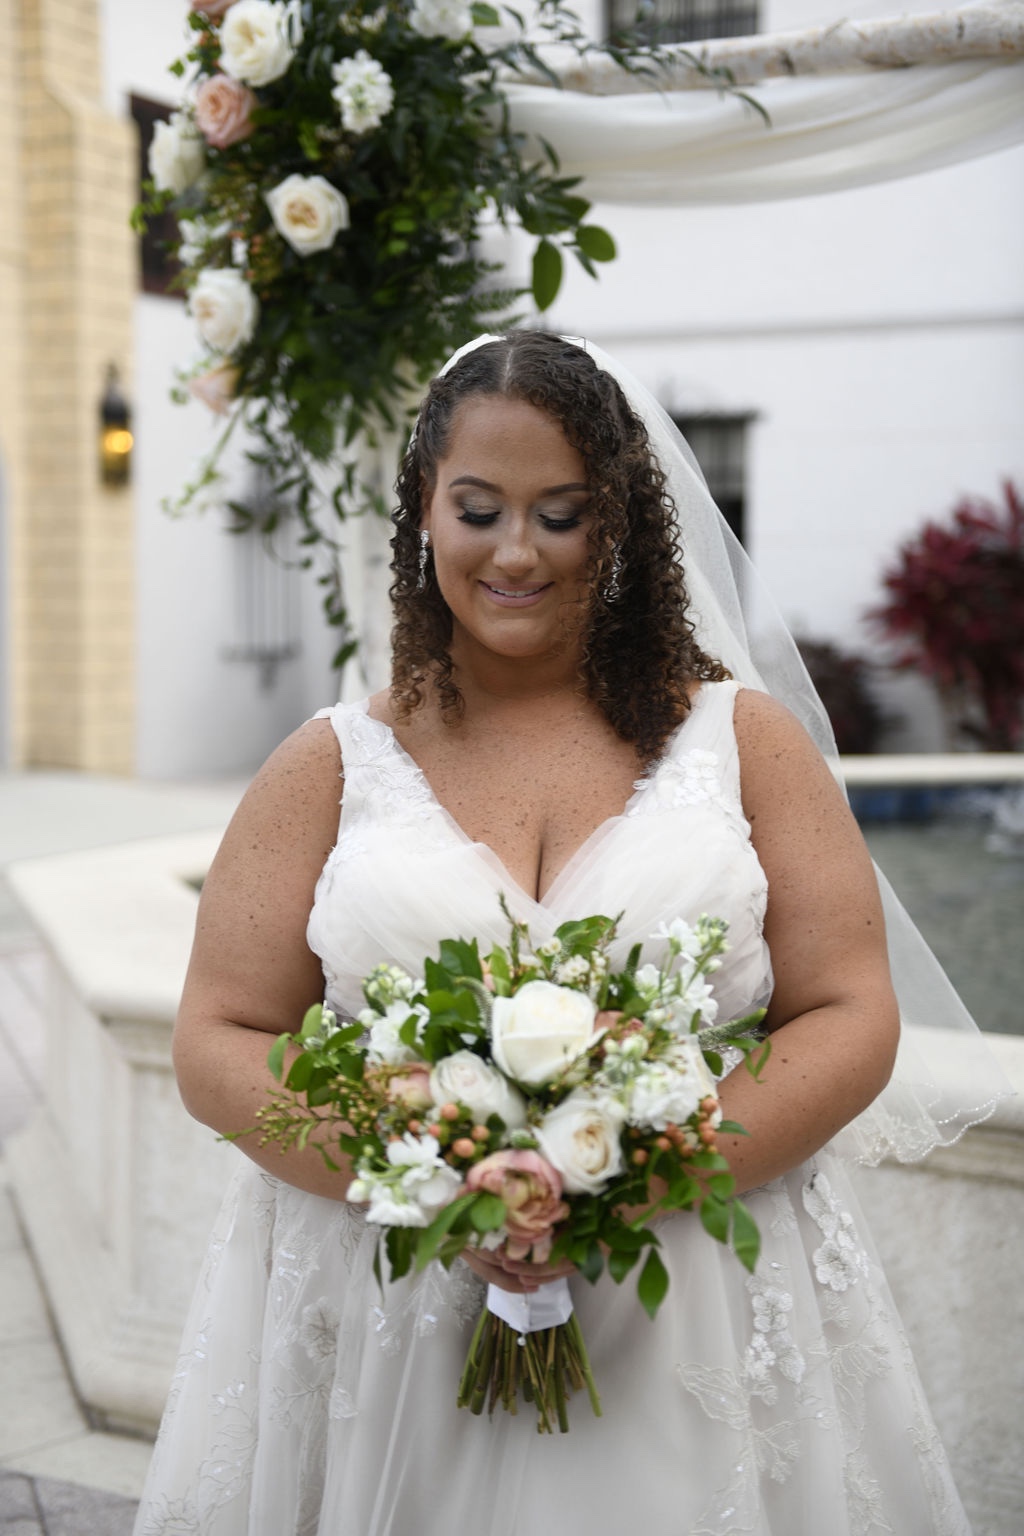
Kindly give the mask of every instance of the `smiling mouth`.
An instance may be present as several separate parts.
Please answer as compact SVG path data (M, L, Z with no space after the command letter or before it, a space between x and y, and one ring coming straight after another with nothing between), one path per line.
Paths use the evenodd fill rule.
M487 582L482 582L487 590L497 596L509 599L523 599L535 597L545 590L549 583L541 584L527 588L503 588Z

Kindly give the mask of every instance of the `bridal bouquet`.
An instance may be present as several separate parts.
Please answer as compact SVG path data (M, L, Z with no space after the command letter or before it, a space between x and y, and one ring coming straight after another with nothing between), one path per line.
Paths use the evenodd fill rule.
M756 1076L769 1048L756 1034L763 1012L721 1023L710 980L726 947L726 923L702 916L692 927L678 918L652 935L664 946L664 964L642 964L638 944L621 971L612 971L608 954L617 924L605 916L592 916L562 924L551 939L533 949L526 926L510 918L510 942L481 957L476 942L445 940L417 979L396 966L380 965L364 980L367 1008L345 1025L325 1006L309 1009L298 1036L282 1035L272 1049L269 1065L284 1088L260 1113L261 1142L304 1147L312 1134L330 1167L335 1147L356 1171L347 1198L366 1205L368 1222L380 1226L392 1280L437 1259L449 1266L467 1247L502 1248L513 1260L569 1261L592 1283L606 1270L619 1283L638 1266L637 1297L653 1318L670 1283L651 1221L664 1212L695 1209L712 1238L731 1243L740 1261L753 1270L760 1244L756 1226L738 1198L715 1135L743 1129L722 1119L715 1086L725 1048L739 1050ZM566 1281L557 1280L525 1295L493 1287L473 1338L458 1395L459 1406L516 1409L519 1394L536 1406L539 1430L568 1429L566 1397L586 1385L596 1414L600 1404Z

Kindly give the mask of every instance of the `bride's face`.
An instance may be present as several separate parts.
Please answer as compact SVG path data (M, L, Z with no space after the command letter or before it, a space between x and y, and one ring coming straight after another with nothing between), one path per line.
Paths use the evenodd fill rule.
M526 402L488 395L468 398L456 411L446 456L438 462L434 489L425 506L423 526L429 530L435 570L440 590L453 615L453 642L470 640L499 655L526 658L563 653L576 637L587 602L586 576L590 495L583 461L553 417Z

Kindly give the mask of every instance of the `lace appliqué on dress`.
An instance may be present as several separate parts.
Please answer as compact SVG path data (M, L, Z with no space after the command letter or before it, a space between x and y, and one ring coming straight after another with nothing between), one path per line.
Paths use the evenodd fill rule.
M682 807L710 803L721 803L723 799L717 752L695 748L677 757L669 756L661 761L649 775L636 781L633 787L638 796L624 814L631 817L657 813Z

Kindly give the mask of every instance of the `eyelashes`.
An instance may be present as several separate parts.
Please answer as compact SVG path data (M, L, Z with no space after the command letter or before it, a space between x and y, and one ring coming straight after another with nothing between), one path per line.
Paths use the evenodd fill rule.
M458 520L472 527L490 527L500 515L497 510L484 512L465 507L459 515ZM546 529L553 532L567 531L579 527L582 520L582 513L578 512L568 517L558 518L541 515L540 520Z

